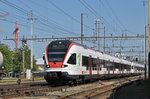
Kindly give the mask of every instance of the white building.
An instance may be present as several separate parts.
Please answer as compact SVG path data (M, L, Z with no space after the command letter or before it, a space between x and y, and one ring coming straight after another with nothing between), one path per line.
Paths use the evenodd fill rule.
M40 59L36 59L36 65L38 65L39 66L39 70L42 71L44 70L44 62L43 58L38 58Z

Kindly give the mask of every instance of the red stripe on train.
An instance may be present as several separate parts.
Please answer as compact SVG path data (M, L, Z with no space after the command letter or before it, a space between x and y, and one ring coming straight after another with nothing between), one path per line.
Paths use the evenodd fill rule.
M49 62L48 64L50 68L61 68L61 67L63 63L64 62Z

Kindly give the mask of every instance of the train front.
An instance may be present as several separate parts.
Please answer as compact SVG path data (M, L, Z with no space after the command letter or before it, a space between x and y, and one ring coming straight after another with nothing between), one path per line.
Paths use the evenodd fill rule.
M54 84L59 83L64 83L68 81L68 72L66 68L69 66L67 65L65 65L65 61L67 57L67 53L69 52L69 49L71 42L67 40L59 40L57 41L52 41L46 48L45 59L44 57L45 63L46 65L44 71L45 69L45 75L44 77L47 82L50 83Z

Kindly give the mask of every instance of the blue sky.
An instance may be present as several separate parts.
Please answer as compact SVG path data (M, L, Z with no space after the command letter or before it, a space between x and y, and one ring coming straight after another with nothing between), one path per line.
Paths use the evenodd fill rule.
M84 26L84 36L92 36L93 34L93 30L95 27L94 20L100 18L101 18L101 28L106 27L106 35L109 36L112 34L116 36L120 36L123 33L131 36L132 35L138 35L136 34L143 35L144 33L144 25L147 24L148 18L148 4L147 2L144 7L142 2L146 0L1 0L0 3L0 15L2 15L8 12L9 12L9 16L1 17L0 18L0 28L4 28L4 31L0 31L0 41L5 44L8 44L12 50L14 47L14 42L12 41L6 41L2 40L7 36L9 38L14 38L13 32L15 28L15 22L17 21L20 27L19 38L22 38L23 35L25 35L25 38L30 38L30 21L26 19L30 18L30 11L33 10L33 15L36 20L34 20L34 31L33 35L37 37L52 37L52 35L55 37L65 37L74 36L79 37L80 35L80 23L81 13L84 13L84 20L83 18ZM34 42L34 56L37 58L41 58L46 46L49 42L44 42L40 43L38 42ZM136 45L135 41L125 41L123 42L124 46L133 45L137 46ZM94 46L89 42L88 42L83 43L91 47ZM111 47L111 41L107 41L107 45ZM143 46L141 41L140 40L137 44ZM101 36L103 36L103 29L101 29ZM30 48L30 41L28 41L27 44ZM116 46L120 43L115 41ZM21 46L21 42L19 40L19 47ZM103 46L103 42L101 42L101 46ZM102 47L101 50L103 51ZM88 26L89 28L86 27Z

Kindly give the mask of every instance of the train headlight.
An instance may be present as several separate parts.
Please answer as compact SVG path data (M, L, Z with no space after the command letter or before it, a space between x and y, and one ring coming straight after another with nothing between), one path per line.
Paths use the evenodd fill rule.
M47 68L50 68L50 66L48 65L44 66Z
M68 65L64 65L64 63L61 67L63 68L68 67Z

